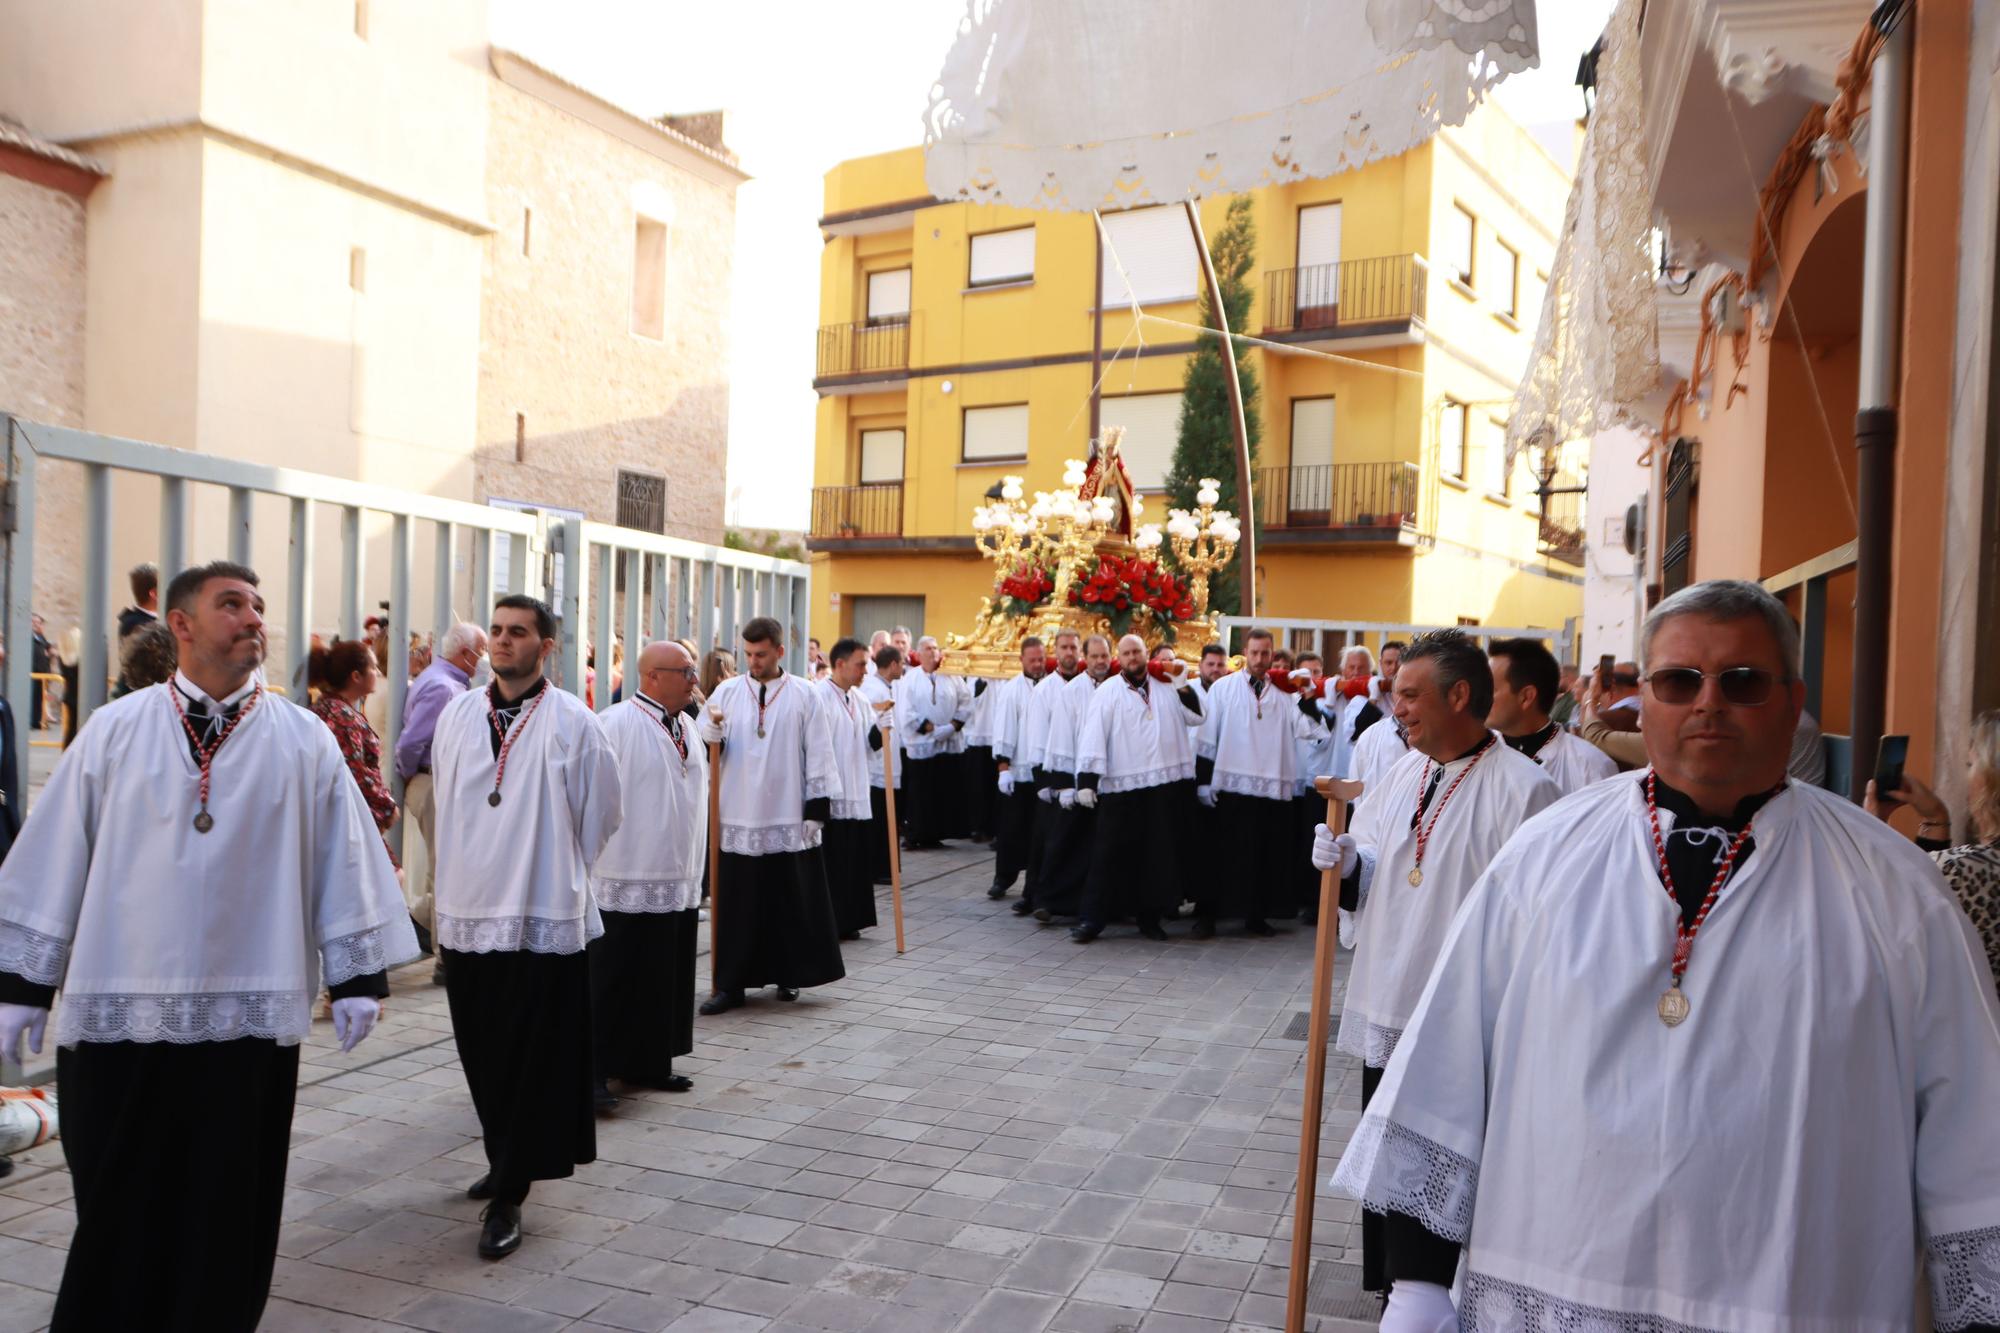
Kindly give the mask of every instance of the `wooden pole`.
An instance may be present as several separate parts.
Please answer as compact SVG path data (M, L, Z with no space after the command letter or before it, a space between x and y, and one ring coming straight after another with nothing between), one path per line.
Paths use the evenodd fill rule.
M1220 287L1195 200L1187 200L1183 205L1197 245L1205 285L1216 328L1220 331L1225 369L1225 381L1231 408L1231 425L1236 449L1237 497L1242 532L1237 552L1241 561L1241 614L1253 617L1257 615L1255 513L1247 429L1236 358Z
M900 863L900 848L893 753L895 746L893 725L883 725L883 740L884 792L892 894L892 913L895 931L897 952L900 956L905 950ZM879 713L893 708L892 700L875 705Z
M1103 299L1104 239L1101 218L1094 209L1092 215L1094 238L1096 291L1093 303L1093 317L1092 352L1090 364L1091 386L1089 405L1089 443L1095 444L1101 436L1101 397L1104 303Z
M1338 926L1338 873L1332 868L1321 872L1319 915L1309 1013L1307 1063L1300 1138L1299 1164L1285 1333L1303 1333L1310 1268L1315 1196L1317 1182L1330 1016L1329 1012ZM1345 831L1346 807L1361 796L1362 783L1321 777L1315 780L1315 789L1327 802L1326 824L1336 835Z
M708 878L711 973L711 991L715 991L719 951L719 862L721 851L720 789L721 785L721 742L708 742L709 772ZM709 716L718 723L721 719L719 710L711 707Z

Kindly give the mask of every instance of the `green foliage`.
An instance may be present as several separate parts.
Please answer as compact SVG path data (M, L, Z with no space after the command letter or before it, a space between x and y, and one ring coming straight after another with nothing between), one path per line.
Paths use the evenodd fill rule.
M1238 494L1235 442L1220 334L1204 332L1184 371L1182 416L1167 485L1169 506L1193 510L1201 478L1212 477L1220 481L1221 507L1251 523ZM1240 195L1231 200L1222 229L1211 239L1211 251L1230 331L1245 332L1252 298L1251 278L1256 262L1256 238L1250 197ZM1246 344L1234 345L1252 468L1256 466L1261 433L1258 380ZM1240 560L1234 560L1211 579L1210 610L1238 614L1240 598ZM1208 329L1215 321L1205 289L1200 304L1199 322Z
M769 530L746 532L735 529L726 529L721 543L725 548L753 552L783 560L804 561L805 555L799 543L785 539L780 532Z

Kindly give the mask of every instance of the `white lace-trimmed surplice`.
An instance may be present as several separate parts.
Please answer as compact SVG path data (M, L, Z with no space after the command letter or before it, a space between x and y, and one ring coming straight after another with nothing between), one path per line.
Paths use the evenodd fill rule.
M724 736L719 780L722 851L751 856L800 852L820 845L820 832L808 832L803 811L807 800L836 799L841 793L831 734L811 683L785 672L769 682L758 682L744 674L720 684L709 703L723 713ZM766 691L762 738L758 734L757 686L762 683Z
M1058 674L1045 679L1057 683L1050 686L1049 710L1045 715L1039 768L1046 772L1073 774L1079 772L1079 750L1082 723L1096 692L1104 682L1093 679L1086 669L1065 682Z
M865 677L858 689L869 710L870 725L876 725L883 714L877 711L877 705L884 702L894 703L893 687L876 673ZM879 789L885 786L883 751L870 746L868 753L869 786ZM903 766L899 735L893 730L884 737L885 745L898 745L899 752L895 757L895 788L901 790L903 783Z
M240 719L211 765L211 832L195 831L201 777L167 683L146 688L97 709L59 762L0 871L0 968L62 992L54 1017L56 1042L208 1042L254 1037L294 1046L310 1029L312 1000L321 985L335 985L416 958L416 939L382 839L330 732L316 716L268 693ZM222 707L177 673L179 688L216 715ZM255 682L222 703L235 704Z
M1203 716L1195 737L1195 752L1215 763L1210 783L1214 791L1288 802L1294 795L1298 776L1297 743L1326 735L1325 725L1302 713L1297 696L1283 693L1267 681L1259 698L1246 670L1221 678L1208 690Z
M1918 1245L1927 1245L1938 1330L2000 1320L2000 1014L1983 948L1933 864L1900 834L1832 794L1794 782L1755 813L1752 855L1728 882L1700 932L1683 982L1690 1016L1674 1029L1657 1017L1682 908L1662 890L1640 774L1580 791L1523 826L1487 871L1452 926L1422 1000L1335 1173L1333 1188L1465 1245L1459 1308L1465 1329L1756 1330L1908 1330Z
M437 852L434 935L442 947L462 952L576 953L604 931L589 885L595 861L621 823L623 810L618 759L596 714L579 698L549 683L522 706L512 729L499 807L489 805L498 765L492 749L488 690L471 690L449 702L439 715L432 751Z
M1127 684L1121 675L1115 674L1093 693L1078 726L1078 771L1099 774L1098 793L1116 794L1194 778L1195 770L1193 750L1189 740L1188 723L1201 721L1201 713L1182 704L1177 689L1146 676L1144 694Z
M599 719L616 758L624 817L591 866L591 887L599 910L632 913L670 913L694 908L699 902L706 859L708 798L708 755L693 719L681 714L674 719L687 750L684 758L667 731L665 710L643 692L609 707Z
M986 692L995 696L991 714L991 745L996 757L1007 760L1018 781L1031 777L1035 759L1029 752L1027 743L1031 732L1030 710L1038 680L1021 673Z
M1355 743L1344 777L1363 782L1365 791L1378 786L1388 773L1410 751L1407 743L1392 717L1386 715L1388 710L1384 708L1385 718L1364 731Z
M1001 684L999 680L985 679L983 689L979 688L982 678L964 678L962 684L969 701L969 713L964 729L964 744L968 747L991 747L994 733L994 709L997 702L997 690Z
M832 742L835 771L840 790L830 796L830 813L835 820L868 820L871 816L868 773L870 751L867 741L867 728L873 725L874 714L858 689L842 690L830 678L814 683L812 687L825 713L825 722Z
M971 715L971 691L959 677L939 671L910 670L895 683L895 721L905 753L912 759L923 760L941 755L961 753L965 749L964 727ZM925 721L933 728L926 734L919 731Z
M1027 702L1022 744L1023 756L1039 773L1074 772L1074 719L1069 710L1069 699L1063 692L1077 679L1086 676L1080 669L1075 677L1065 677L1052 668L1034 687ZM1058 768L1054 760L1066 756L1069 767ZM1052 752L1051 737L1057 737L1059 743ZM1066 733L1068 740L1060 740Z
M1562 794L1567 795L1602 780L1615 776L1619 770L1616 761L1595 746L1572 733L1560 729L1533 757L1556 784Z
M1416 861L1417 832L1410 824L1426 780L1427 756L1413 750L1394 766L1377 790L1366 793L1356 807L1352 829L1361 861L1357 935L1337 1047L1373 1068L1385 1067L1415 1007L1456 912L1477 879L1522 822L1560 798L1554 783L1531 761L1490 732L1492 741L1446 803L1454 781L1474 761L1470 756L1449 763L1421 822L1428 832L1419 886L1407 882Z

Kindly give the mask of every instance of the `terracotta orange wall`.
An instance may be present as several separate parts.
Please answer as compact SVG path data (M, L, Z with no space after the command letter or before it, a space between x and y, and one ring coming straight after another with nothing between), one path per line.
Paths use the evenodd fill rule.
M1852 443L1859 361L1859 341L1850 339L1831 347L1814 346L1802 353L1799 343L1778 336L1769 343L1765 382L1769 404L1764 457L1769 482L1765 488L1760 574L1768 578L1853 539L1856 530L1853 506L1857 457Z

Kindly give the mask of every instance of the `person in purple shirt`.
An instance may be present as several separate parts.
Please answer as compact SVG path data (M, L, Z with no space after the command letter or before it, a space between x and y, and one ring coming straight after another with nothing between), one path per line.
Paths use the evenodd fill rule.
M405 820L414 822L423 839L423 857L413 857L405 847L405 896L423 949L429 954L433 904L432 883L435 875L434 804L430 764L432 739L439 716L446 704L464 692L486 649L487 633L474 624L460 622L445 633L430 664L411 682L395 752L395 766L404 783ZM441 957L434 970L433 980L442 985L443 963Z

